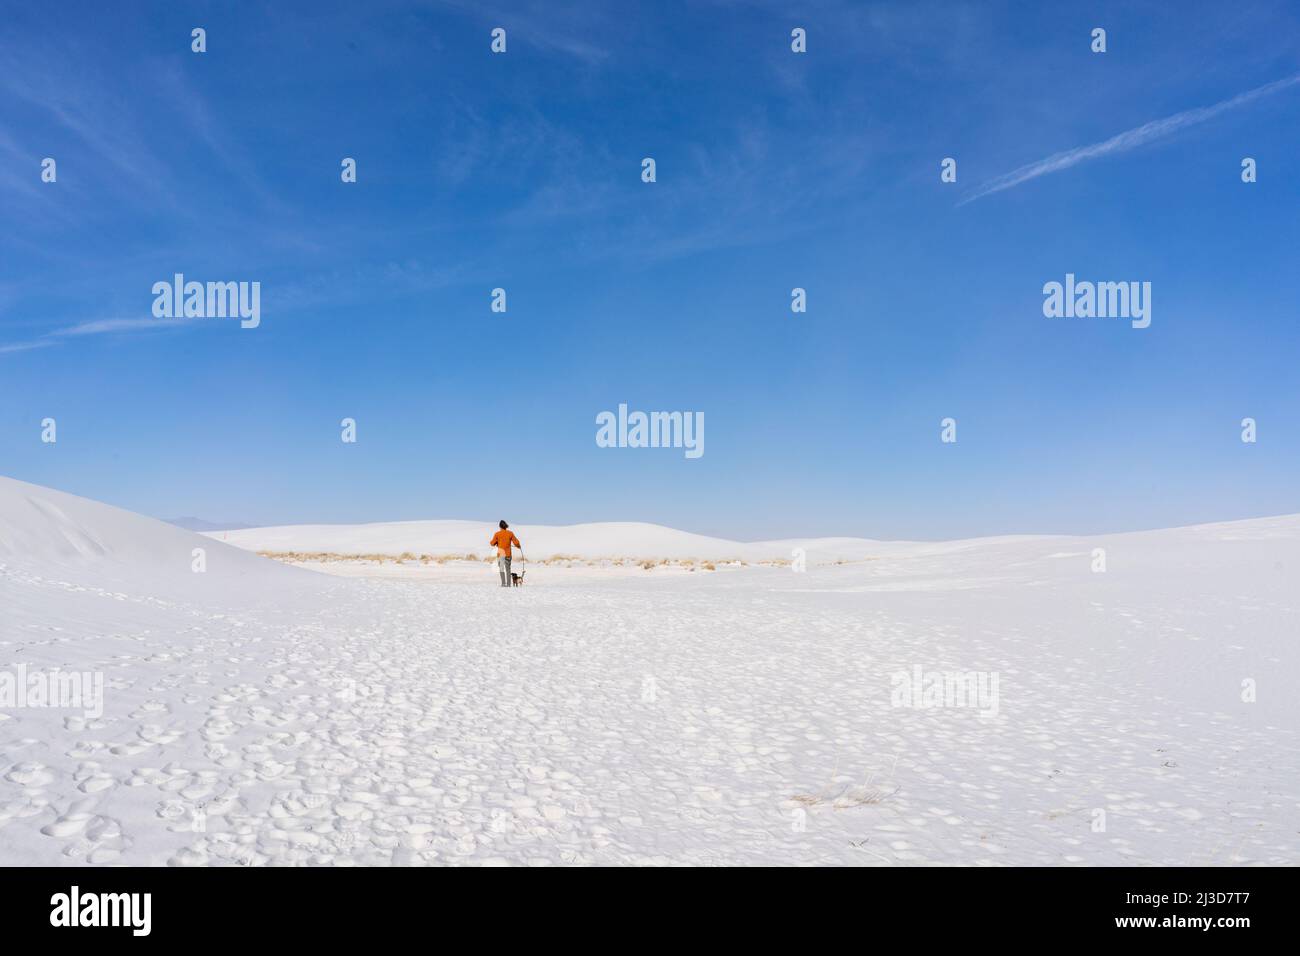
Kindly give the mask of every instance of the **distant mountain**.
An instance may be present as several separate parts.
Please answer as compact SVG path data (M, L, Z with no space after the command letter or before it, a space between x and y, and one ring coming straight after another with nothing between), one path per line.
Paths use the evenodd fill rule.
M254 527L248 524L234 523L212 522L192 516L184 516L168 519L163 519L166 523L195 532L210 532L242 530Z

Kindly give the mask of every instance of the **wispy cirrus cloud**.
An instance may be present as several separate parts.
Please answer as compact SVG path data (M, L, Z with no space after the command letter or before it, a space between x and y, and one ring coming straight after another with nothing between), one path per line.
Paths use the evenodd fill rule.
M55 337L83 336L115 332L124 332L154 330L191 324L198 319L181 317L164 319L152 318L146 319L124 318L105 319L86 322L64 328L51 333Z
M1097 143L1060 152L1038 161L1020 167L981 185L956 204L961 206L997 192L1003 191L1033 179L1070 168L1084 162L1134 149L1296 85L1300 83L1300 73L1242 93L1213 105L1191 109L1138 126Z
M88 321L53 330L38 338L24 342L0 344L0 354L23 352L58 345L70 338L75 338L112 333L126 333L170 329L195 324L198 320L194 318L145 319L133 318L114 318Z
M609 34L609 25L627 21L625 16L611 16L599 7L580 5L572 8L546 2L516 2L504 7L475 0L441 0L442 5L459 9L518 32L525 41L545 50L570 56L592 65L598 64L610 57L610 51L591 38Z
M42 339L33 341L8 344L0 344L0 354L5 354L29 351L35 349L44 348L56 344L54 340L50 340Z

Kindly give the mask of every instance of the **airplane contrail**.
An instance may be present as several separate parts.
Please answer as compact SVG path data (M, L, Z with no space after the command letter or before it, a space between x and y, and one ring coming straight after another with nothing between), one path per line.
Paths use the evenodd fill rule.
M1195 108L1144 124L1097 143L1064 151L1018 168L983 184L956 204L961 206L988 195L1005 190L1037 177L1069 168L1085 161L1108 155L1127 151L1300 83L1300 73L1242 93L1210 106Z

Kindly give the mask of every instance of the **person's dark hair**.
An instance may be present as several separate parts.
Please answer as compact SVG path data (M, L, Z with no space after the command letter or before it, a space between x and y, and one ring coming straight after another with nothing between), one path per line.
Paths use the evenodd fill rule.
M508 528L508 523L504 520L500 520L499 525L500 529L504 530Z

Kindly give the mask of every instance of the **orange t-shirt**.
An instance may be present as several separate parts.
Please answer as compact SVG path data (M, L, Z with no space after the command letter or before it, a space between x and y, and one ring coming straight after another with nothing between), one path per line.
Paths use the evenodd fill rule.
M522 545L514 533L505 528L495 533L489 543L497 547L499 556L511 557L511 544L522 549Z

